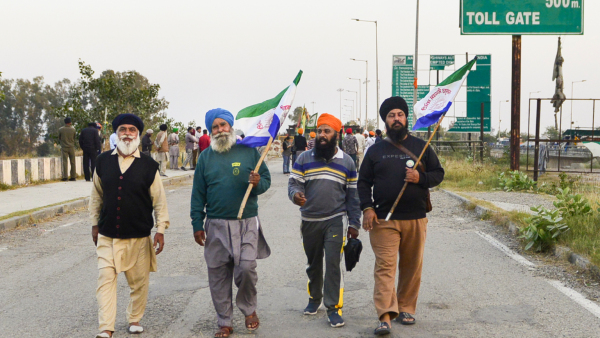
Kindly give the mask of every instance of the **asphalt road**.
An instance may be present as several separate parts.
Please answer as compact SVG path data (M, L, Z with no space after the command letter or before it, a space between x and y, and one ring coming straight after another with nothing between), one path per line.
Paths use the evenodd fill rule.
M393 323L393 337L600 337L600 322L597 304L583 299L578 303L566 295L570 289L562 289L541 272L544 263L532 259L517 261L520 256L511 257L488 242L486 233L495 234L493 226L474 217L446 194L437 192L432 195L434 210L430 215L422 284L415 325L405 326ZM49 222L0 234L0 337L93 337L97 330L97 309L95 294L97 273L95 251L91 239L87 211L63 216ZM281 162L271 162L273 182L270 190L260 197L260 218L273 255L258 264L259 315L262 327L252 334L244 329L243 315L235 308L234 336L279 337L371 337L377 321L372 299L374 258L366 233L361 232L364 248L360 263L351 273L345 273L344 314L345 328L329 328L324 309L315 316L303 316L302 311L307 302L305 264L299 230L299 211L287 198L287 177L280 173ZM203 251L193 240L189 216L190 185L168 187L168 200L172 226L167 230L165 251L158 256L159 271L151 275L149 303L142 323L147 331L140 337L212 337L216 327L216 317L209 294ZM127 337L125 311L129 289L122 274L119 278L118 312L115 337Z

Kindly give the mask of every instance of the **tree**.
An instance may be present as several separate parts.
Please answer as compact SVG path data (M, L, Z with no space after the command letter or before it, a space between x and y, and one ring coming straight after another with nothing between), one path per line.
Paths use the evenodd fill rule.
M555 127L551 126L548 126L545 131L542 135L544 137L551 140L555 140L560 139L559 133L557 129Z
M290 120L290 124L297 124L300 118L304 108L300 106L297 106L293 111L291 115L287 115Z
M88 122L105 121L105 131L110 128L109 123L118 115L122 113L131 113L141 117L147 127L155 128L162 123L173 124L166 116L165 111L170 103L164 99L158 97L160 85L150 83L147 78L135 71L116 72L112 70L106 70L97 78L93 78L94 72L91 67L80 60L79 67L81 78L77 84L72 87L72 93L62 107L52 113L56 117L72 116L74 128L79 131L85 127Z

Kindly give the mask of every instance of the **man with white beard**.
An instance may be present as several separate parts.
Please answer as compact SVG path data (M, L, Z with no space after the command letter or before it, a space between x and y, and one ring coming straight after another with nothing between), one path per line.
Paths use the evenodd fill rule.
M205 120L206 125L211 131L211 140L210 147L203 151L200 155L195 171L191 200L191 216L195 241L201 246L205 246L204 255L207 265L209 284L213 304L217 313L217 323L219 330L215 333L214 337L229 337L233 330L232 279L238 288L236 304L245 316L245 327L250 331L258 329L259 321L256 313L257 301L257 265L256 260L270 256L270 250L263 235L258 216L258 196L269 189L271 181L270 174L266 165L262 163L258 173L253 172L261 156L255 149L236 144L236 136L232 127L234 120L233 116L229 111L219 108L208 111ZM249 183L253 186L241 219L237 219L238 212Z
M169 225L169 218L165 193L158 169L159 164L149 156L138 151L140 133L144 128L143 120L132 114L120 114L113 120L112 125L118 138L116 150L103 152L97 159L89 208L92 225L92 238L96 248L99 274L96 293L98 303L99 333L96 338L110 338L115 330L117 291L117 274L124 272L131 291L129 305L127 309L128 332L133 334L144 332L143 328L140 324L147 302L149 283L149 272L156 272L157 265L156 256L164 249L164 231ZM152 242L151 231L154 226L153 211L157 229Z

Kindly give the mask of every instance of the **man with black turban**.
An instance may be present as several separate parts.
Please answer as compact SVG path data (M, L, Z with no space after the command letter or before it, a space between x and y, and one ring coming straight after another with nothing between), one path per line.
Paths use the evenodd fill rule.
M113 335L116 317L117 285L117 275L121 272L125 273L130 289L130 301L127 310L128 332L133 334L144 332L143 328L140 324L147 302L149 283L149 272L156 271L157 265L156 256L164 249L164 231L169 225L169 217L164 189L158 170L158 163L149 156L139 152L140 134L144 127L142 120L133 114L121 114L115 118L112 125L118 137L116 150L103 152L97 159L89 208L92 225L92 237L97 253L99 274L96 293L98 303L99 333L95 338L109 338ZM156 233L152 242L151 233L156 219Z
M388 334L391 329L391 320L398 317L399 324L410 325L416 323L414 317L420 285L427 225L426 213L428 209L429 189L441 183L444 176L444 171L433 149L428 147L417 170L414 166L426 143L422 140L410 135L408 131L408 106L402 97L390 97L383 102L380 109L380 116L385 123L387 135L383 142L373 144L365 155L360 171L358 183L358 190L363 216L363 228L370 233L369 239L376 258L375 269L374 303L380 323L375 331L376 335ZM406 181L408 184L406 189L389 221L384 221L387 215ZM399 276L397 292L395 286L395 275ZM397 261L400 272L396 273Z
M207 267L210 292L217 315L218 330L214 337L228 337L233 331L232 281L238 288L236 304L245 317L245 327L249 330L256 330L259 326L259 319L256 313L257 303L257 260L270 256L270 250L263 235L258 216L258 196L268 190L271 182L269 170L263 161L258 173L253 172L261 156L256 149L236 144L236 137L233 127L234 117L228 110L217 108L207 112L205 120L206 125L211 131L211 146L201 153L195 170L191 201L191 216L195 241L201 246L205 246L204 255ZM237 215L249 183L253 186L241 218L237 220Z

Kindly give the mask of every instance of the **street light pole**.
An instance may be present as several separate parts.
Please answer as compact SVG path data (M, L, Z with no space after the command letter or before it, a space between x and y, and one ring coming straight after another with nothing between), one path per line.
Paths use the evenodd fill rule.
M358 115L358 120L360 121L362 114L362 109L360 99L361 101L361 89L362 81L361 79L353 78L349 78L347 79L354 80L358 80L359 85L358 88L357 107L358 107L357 111ZM360 123L359 124L360 126Z
M340 121L342 121L342 102L341 95L344 90L343 88L340 88L336 90L340 93L340 113L339 111L340 117Z
M354 119L354 109L355 107L354 100L349 99L345 99L343 100L352 102L352 110L351 119ZM348 89L347 92L349 92Z
M357 120L357 110L359 110L355 107L360 107L360 105L358 99L358 92L356 91L347 90L347 92L354 92L355 94L356 104L353 103L354 109L354 114L353 119Z
M499 102L499 112L498 110L499 118L499 122L498 135L500 135L501 129L501 103L504 102L509 102L509 100L502 100L500 101Z
M415 118L414 113L414 106L415 106L417 102L418 70L418 39L419 17L419 0L417 0L416 3L416 14L415 49L415 54L413 62L414 66L414 79L413 102L413 117L412 115L413 122L413 126L416 121L413 119Z
M365 129L367 128L368 114L368 81L369 83L368 76L368 60L360 60L352 58L350 59L354 61L366 62L366 70L365 89Z
M350 19L357 21L370 22L375 24L376 32L376 63L376 89L377 95L376 93L377 103L376 110L378 110L380 106L380 94L379 96L380 85L378 77L378 27L377 20L368 20L354 19ZM377 119L377 127L379 130L379 119Z
M316 102L312 101L314 102L309 102L312 103L312 107L313 109L312 113L314 114L315 112L314 108L315 109L314 107Z
M573 110L573 87L574 83L579 83L586 82L586 80L583 80L579 81L572 81L571 99L570 119L571 121L570 127L572 130L573 126L573 118L572 120L573 114L572 116Z

